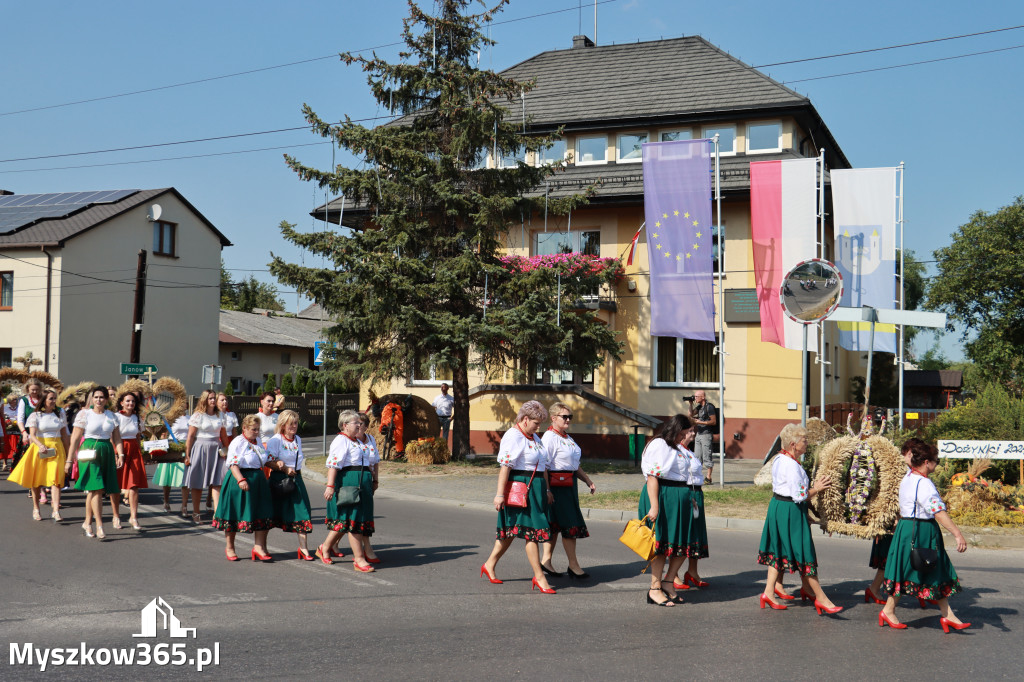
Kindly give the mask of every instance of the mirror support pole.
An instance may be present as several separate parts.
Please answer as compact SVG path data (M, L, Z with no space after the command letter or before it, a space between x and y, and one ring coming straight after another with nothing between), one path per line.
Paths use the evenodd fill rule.
M801 397L802 406L801 415L801 426L805 428L807 423L808 403L807 397L808 389L808 372L807 368L808 352L808 324L802 324L802 374Z

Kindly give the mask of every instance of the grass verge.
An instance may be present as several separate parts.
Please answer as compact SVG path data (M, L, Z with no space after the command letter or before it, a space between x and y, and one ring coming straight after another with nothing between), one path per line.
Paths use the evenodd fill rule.
M744 487L728 488L724 490L704 488L706 514L716 516L728 516L742 518L764 518L772 494L770 486L752 486ZM604 492L591 495L581 495L580 502L583 507L629 511L637 509L640 496L640 490Z

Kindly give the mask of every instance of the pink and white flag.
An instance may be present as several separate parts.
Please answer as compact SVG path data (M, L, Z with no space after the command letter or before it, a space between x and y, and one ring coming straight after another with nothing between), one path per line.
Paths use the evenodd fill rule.
M800 262L817 256L817 158L755 162L750 163L751 195L751 224L755 278L761 321L761 340L792 349L802 349L802 325L788 318L780 305L780 288L786 274ZM817 350L816 334L809 329L808 350Z

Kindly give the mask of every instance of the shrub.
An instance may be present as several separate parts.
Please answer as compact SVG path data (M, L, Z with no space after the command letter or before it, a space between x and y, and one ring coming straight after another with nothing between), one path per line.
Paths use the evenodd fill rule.
M296 391L293 383L291 373L284 375L281 385L281 392L286 395L295 395Z
M228 396L234 396L235 394L232 381L228 381L225 386L223 393Z

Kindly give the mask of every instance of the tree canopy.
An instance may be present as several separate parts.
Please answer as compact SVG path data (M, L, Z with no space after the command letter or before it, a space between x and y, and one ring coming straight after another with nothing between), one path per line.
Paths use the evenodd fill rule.
M469 447L469 369L492 376L507 370L521 379L532 366L590 371L621 349L614 333L579 302L622 274L618 260L578 256L554 259L540 266L506 257L508 230L546 209L536 189L561 165L485 167L488 150L498 158L546 148L555 135L526 135L527 126L508 109L532 86L477 67L477 50L491 43L481 29L507 1L473 14L470 0L442 0L434 17L412 2L402 36L405 46L397 63L345 53L341 60L364 69L373 97L398 120L370 129L346 117L340 124L328 123L306 105L303 113L315 132L366 161L358 167L320 170L285 157L299 177L343 195L352 231L301 233L288 223L281 224L283 238L331 261L328 269L305 267L274 257L270 270L280 282L293 286L334 314L337 321L328 334L341 348L326 365L327 371L381 381L410 376L417 362L451 367L455 407L454 454L462 455ZM550 215L565 215L588 200L584 194L549 200L546 207Z
M278 311L284 311L284 303L278 296L277 286L269 283L261 282L251 275L239 282L234 282L222 259L221 263L220 288L220 307L224 309L251 312L257 308Z
M953 234L952 244L934 251L938 273L932 280L927 293L927 306L947 313L951 327L960 332L965 342L965 353L988 379L997 381L1019 396L1024 385L1024 257L1021 240L1024 235L1024 197L1018 196L1013 202L993 213L979 210Z

